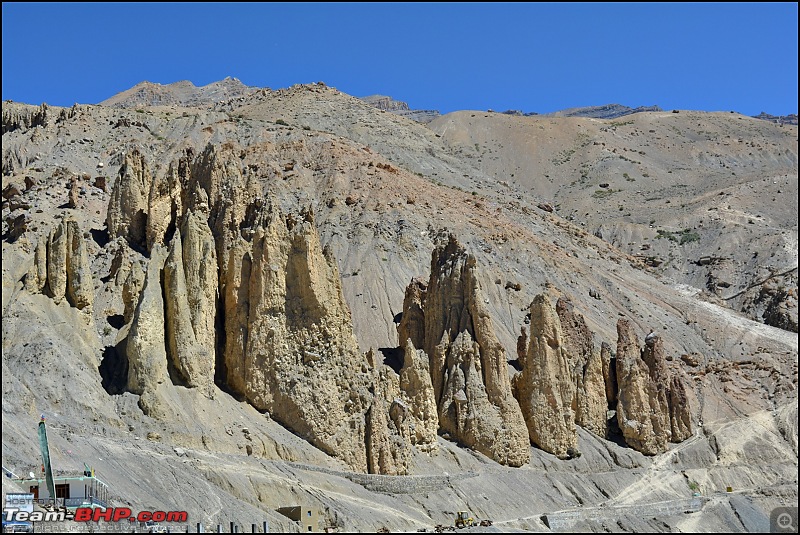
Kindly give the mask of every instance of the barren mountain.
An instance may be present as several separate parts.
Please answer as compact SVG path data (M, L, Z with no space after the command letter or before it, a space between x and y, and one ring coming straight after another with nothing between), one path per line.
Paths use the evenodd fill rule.
M55 472L82 471L85 462L112 488L112 503L140 510L188 510L190 524L269 523L274 531L298 529L275 509L301 503L321 510L323 525L345 530L412 530L452 524L456 510L495 522L488 530L690 531L767 530L772 508L797 502L797 335L785 329L796 315L797 221L797 130L738 115L648 112L621 121L458 112L424 126L323 85L243 92L214 103L190 96L123 107L81 105L66 109L3 102L3 466L18 476L39 468L36 423L46 413ZM738 311L749 303L754 321ZM4 493L18 484L4 476Z
M646 112L659 112L664 111L658 106L641 106L634 108L618 104L607 104L609 105L571 108L544 115L555 117L582 117L602 119L614 119L635 113Z
M533 196L553 206L560 215L627 252L658 273L703 291L711 301L747 314L753 318L797 333L797 193L797 129L776 125L735 114L682 111L634 114L616 122L574 118L516 117L494 113L457 112L438 119L429 125L454 149L480 169L518 189L521 197Z
M371 95L360 99L380 110L386 111L423 123L428 123L441 115L437 110L414 110L410 109L407 103L402 101L398 101L390 97L381 95Z
M236 78L229 77L197 88L191 81L186 80L164 85L145 81L100 103L101 106L107 106L119 108L135 108L145 106L174 105L181 106L197 106L202 107L219 102L246 95L256 90L257 88L247 86Z

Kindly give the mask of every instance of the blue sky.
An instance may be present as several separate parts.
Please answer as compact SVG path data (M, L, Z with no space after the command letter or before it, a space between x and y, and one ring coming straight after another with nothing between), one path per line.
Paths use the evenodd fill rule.
M2 6L2 98L37 104L97 103L144 80L164 84L187 79L200 86L233 75L246 84L274 89L300 83L322 81L356 97L383 93L408 102L413 109L437 109L444 113L461 109L516 109L543 113L571 107L617 103L633 106L657 104L664 108L782 114L798 112L798 7L796 3L652 4L387 3L369 4L43 4L10 2Z

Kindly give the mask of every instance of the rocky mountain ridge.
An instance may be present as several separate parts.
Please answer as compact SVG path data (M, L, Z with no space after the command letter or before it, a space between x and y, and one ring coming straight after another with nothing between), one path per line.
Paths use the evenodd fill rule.
M428 123L441 115L437 110L411 110L406 102L396 100L391 97L380 95L371 95L373 96L361 97L361 100L371 105L380 110L393 113L421 123Z
M140 83L99 103L98 105L122 108L136 108L142 106L168 106L173 105L190 107L211 105L215 103L243 96L255 91L259 88L247 86L238 79L231 77L199 87L194 85L191 81L185 80L163 85L146 81Z

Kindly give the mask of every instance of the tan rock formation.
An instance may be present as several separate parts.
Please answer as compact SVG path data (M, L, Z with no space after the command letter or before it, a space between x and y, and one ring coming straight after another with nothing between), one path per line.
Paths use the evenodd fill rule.
M69 184L68 191L68 199L67 206L70 208L77 208L79 204L80 200L80 185L79 181L77 177L72 177Z
M66 266L66 259L68 247L68 239L65 225L63 219L51 232L48 239L47 248L47 276L49 296L58 304L63 300L66 294L67 275Z
M666 399L650 376L650 369L642 357L638 338L627 319L621 318L617 324L618 338L616 364L617 378L619 387L618 392L617 417L619 426L628 445L647 455L653 455L664 452L671 435L670 424Z
M531 440L542 449L561 458L569 458L577 454L577 433L575 425L575 414L572 403L576 396L576 387L563 342L560 319L546 295L540 294L534 298L530 308L531 320L531 331L526 350L519 355L523 371L516 378L516 391Z
M25 280L25 288L32 293L41 293L44 289L47 282L47 238L41 237L37 243L34 253L33 262L29 270Z
M376 362L374 351L370 350L367 359L373 367L373 387L374 391L371 404L365 415L366 427L366 451L368 472L387 475L403 475L407 473L411 447L411 440L408 419L408 407L400 398L400 389L397 374L387 366Z
M575 382L575 423L602 437L607 436L607 406L602 361L600 354L594 347L593 333L589 329L583 317L575 311L568 298L558 298L556 308L562 331L562 341Z
M40 239L35 249L33 261L25 280L25 286L30 292L37 293L45 291L58 304L65 298L73 307L90 312L94 297L94 288L86 242L78 224L71 216L67 216L50 232L47 239Z
M133 318L145 281L146 269L142 269L141 265L137 262L131 262L122 286L122 295L124 307L123 317L126 324L130 323Z
M173 162L165 175L153 175L147 200L147 215L145 229L147 250L150 250L155 243L163 244L169 232L174 231L181 209L180 203L181 199L181 184L177 176L177 172Z
M70 219L65 220L67 238L66 273L67 277L66 296L69 302L78 309L84 309L91 306L94 300L94 288L86 242L77 221Z
M245 353L248 341L250 308L250 296L249 292L252 267L252 258L249 244L243 239L239 237L232 245L227 252L227 257L220 278L221 294L224 308L225 330L226 335L224 348L223 363L225 369L223 374L230 389L243 395L247 389L245 361Z
M218 268L215 241L207 222L206 215L188 210L180 231L182 241L184 273L186 278L187 297L193 330L198 344L213 351L217 346L215 323L218 304Z
M230 311L229 330L241 336L228 341L235 349L240 342L244 344L243 360L226 347L226 372L229 386L235 389L258 409L269 411L272 417L290 428L330 455L339 457L356 470L366 471L368 467L365 448L365 414L371 400L368 390L370 377L364 356L359 351L352 329L350 314L343 297L335 259L323 254L310 211L297 217L287 216L270 207L258 214L254 229L249 275L240 277L241 284L248 283L247 293L232 284L231 276L245 264L246 253L240 257L233 252L226 282L226 320ZM246 301L248 309L246 327L241 323L243 316L230 308L229 296L242 307Z
M424 305L425 333L424 349L430 358L431 377L439 411L440 427L451 434L453 438L491 457L501 463L517 467L528 462L530 453L528 435L519 405L512 395L505 352L494 333L492 322L484 305L476 275L476 263L451 234L447 243L436 248L432 255L430 280Z
M209 394L214 374L214 360L213 346L202 346L197 342L191 320L186 281L183 263L183 253L180 233L176 233L171 243L169 255L164 266L165 323L167 346L167 355L173 367L182 380L190 387L203 387Z
M159 385L169 380L164 328L164 305L161 286L161 272L167 252L157 244L151 253L144 285L140 295L127 339L126 349L128 360L128 390L136 394L147 395L147 405L140 404L147 414L157 417L159 412L157 405L153 399Z
M111 239L121 236L125 237L132 245L145 248L147 244L147 226L150 192L152 184L152 177L144 156L137 149L125 155L125 160L119 171L119 175L113 187L107 213L107 228Z
M677 375L673 375L669 387L669 410L671 433L671 441L677 443L688 439L694 434L691 413L691 407L687 393L688 388L684 379Z
M438 449L436 441L439 421L435 397L430 375L428 358L424 351L415 349L410 336L406 342L404 350L404 363L400 373L400 389L409 411L410 440L419 450L431 452Z
M397 327L398 331L400 346L405 348L407 339L410 339L415 348L422 348L425 341L425 322L423 310L427 287L427 283L419 278L414 278L406 288L403 306L403 312L401 320Z

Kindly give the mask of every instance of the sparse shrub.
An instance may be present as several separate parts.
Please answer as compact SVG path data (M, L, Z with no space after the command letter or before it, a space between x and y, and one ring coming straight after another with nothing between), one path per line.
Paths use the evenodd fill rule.
M685 229L679 232L672 232L658 229L656 239L665 238L680 245L700 240L699 234L688 229Z
M612 189L603 189L599 190L596 190L592 195L593 199L594 198L600 199L605 198L616 192L616 190Z
M286 121L282 119L279 119L275 121L275 124L285 126L289 126L289 125Z

